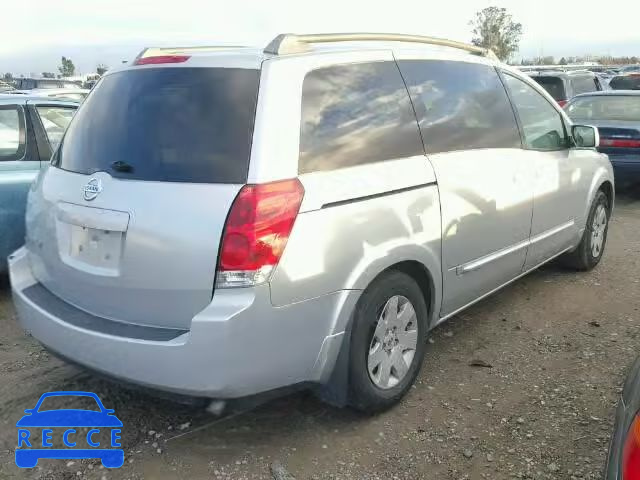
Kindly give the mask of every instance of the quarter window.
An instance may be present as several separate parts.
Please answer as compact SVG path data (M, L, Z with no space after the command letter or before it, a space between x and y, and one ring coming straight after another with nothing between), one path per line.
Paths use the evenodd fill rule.
M24 115L21 107L15 106L0 106L0 161L20 160L24 155L25 143Z
M486 65L464 62L429 60L401 60L398 64L409 89L418 119L427 153L432 153L487 148L521 148L521 141L514 114L504 87L495 69Z
M416 119L402 78L394 61L339 65L318 69L308 73L303 82L299 173L326 171L376 162L424 154Z
M521 121L526 146L531 149L540 150L555 150L567 148L568 143L561 115L543 96L532 87L523 81L506 73L504 77L512 96L513 101Z

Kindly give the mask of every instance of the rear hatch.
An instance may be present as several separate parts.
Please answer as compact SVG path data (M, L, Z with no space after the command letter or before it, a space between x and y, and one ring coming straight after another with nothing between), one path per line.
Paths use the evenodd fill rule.
M260 71L254 68L191 68L184 66L152 66L126 70L105 76L79 109L52 161L52 165L39 180L31 196L27 219L27 245L31 253L33 273L44 286L61 299L91 314L118 321L153 326L188 328L193 316L211 302L220 239L230 206L247 177Z

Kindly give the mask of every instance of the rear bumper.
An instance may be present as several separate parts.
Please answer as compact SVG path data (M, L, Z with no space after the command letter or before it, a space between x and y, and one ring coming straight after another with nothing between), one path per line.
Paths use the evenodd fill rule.
M359 291L344 291L281 307L271 305L269 286L263 285L255 288L218 290L210 304L192 319L190 330L172 335L162 333L150 336L144 330L157 330L152 327L138 327L133 334L126 329L94 328L89 315L55 297L38 284L31 272L27 250L23 247L9 257L9 268L14 300L21 325L46 347L78 364L123 381L184 395L217 398L238 398L305 382L323 383L328 380L340 349L346 325L359 295ZM39 293L34 297L34 286Z
M624 184L640 182L640 155L633 157L621 157L611 156L609 157L614 170L616 184L624 185Z

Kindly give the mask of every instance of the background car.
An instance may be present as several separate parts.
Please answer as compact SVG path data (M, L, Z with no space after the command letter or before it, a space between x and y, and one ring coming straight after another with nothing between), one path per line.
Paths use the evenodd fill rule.
M47 98L24 95L0 95L0 274L6 271L6 256L24 242L24 215L26 203L26 197L29 186L43 165L47 165L52 153L58 145L77 107L77 103Z
M640 356L632 366L626 379L623 390L616 412L614 430L611 438L605 471L604 480L635 480L640 478L640 418L638 414L640 410Z
M5 93L26 95L26 94L43 97L55 98L79 102L83 101L89 93L90 89L72 88L74 89L64 88L53 88L51 89L16 90L5 92Z
M560 106L564 106L568 100L579 94L589 92L605 90L606 86L595 73L585 70L578 71L547 71L527 72L530 77L540 85L557 101Z
M640 74L626 74L613 77L609 82L609 88L616 90L640 90Z
M9 92L15 90L15 89L13 86L6 82L0 80L0 93L4 93Z
M75 82L61 79L39 78L15 78L14 80L15 88L19 90L48 89L55 89L64 88L68 89L81 88L81 85Z
M640 91L611 90L603 92L596 92L577 96L566 105L565 110L572 120L577 123L597 126L600 134L600 142L599 151L608 155L614 169L616 185L624 187L640 182Z

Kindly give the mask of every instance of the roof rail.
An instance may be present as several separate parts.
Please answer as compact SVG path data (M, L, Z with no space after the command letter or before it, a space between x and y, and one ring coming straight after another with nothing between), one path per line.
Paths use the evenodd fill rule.
M318 43L341 42L380 41L387 41L417 43L449 47L464 50L474 54L486 57L495 60L499 60L492 50L456 41L434 37L405 34L373 33L337 33L333 34L307 34L303 35L291 34L280 34L271 41L263 51L267 54L279 55L308 52L310 49L309 44Z
M215 46L199 46L177 47L148 47L143 49L138 55L136 59L165 55L175 55L184 53L216 51L228 49L248 48L244 46L224 45L217 45Z

